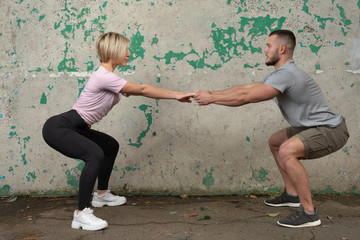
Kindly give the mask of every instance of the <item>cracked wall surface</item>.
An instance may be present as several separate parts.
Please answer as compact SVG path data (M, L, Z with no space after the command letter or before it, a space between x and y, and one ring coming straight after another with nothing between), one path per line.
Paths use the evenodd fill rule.
M0 196L22 194L45 195L76 194L80 174L84 164L81 160L67 158L46 145L41 134L43 124L51 116L71 109L90 76L100 66L94 48L95 38L106 31L119 32L131 39L129 65L116 70L117 74L130 81L179 91L216 90L260 80L274 69L265 65L264 47L269 33L277 29L291 29L297 36L297 45L294 58L297 64L313 77L320 86L332 110L345 116L351 136L346 145L336 153L318 160L302 162L308 170L312 192L329 193L360 193L360 171L359 91L360 79L360 0L339 1L335 0L248 1L244 0L199 1L103 0L57 0L52 2L41 0L17 0L3 2L1 9L0 32L0 145ZM157 100L133 96L124 99L99 123L92 127L110 134L120 142L120 149L113 171L110 185L111 189L127 193L158 194L232 194L252 192L273 193L282 189L282 181L266 141L273 132L288 126L273 101L232 108L217 106L198 107L195 103L188 104L167 100Z

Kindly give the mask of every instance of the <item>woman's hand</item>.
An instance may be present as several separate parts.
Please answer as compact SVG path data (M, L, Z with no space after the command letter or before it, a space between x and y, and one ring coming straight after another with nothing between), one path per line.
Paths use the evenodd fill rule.
M195 93L183 93L179 95L176 97L176 101L177 100L181 102L186 102L190 103L192 102L190 98L194 97Z

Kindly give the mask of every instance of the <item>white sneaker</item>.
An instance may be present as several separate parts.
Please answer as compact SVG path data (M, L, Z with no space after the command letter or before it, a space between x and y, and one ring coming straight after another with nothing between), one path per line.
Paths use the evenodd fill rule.
M81 211L75 211L74 214L74 219L73 219L71 227L74 229L78 229L82 228L84 230L89 230L94 231L103 229L107 227L108 223L104 220L100 219L93 215L93 211L89 208L86 208Z
M92 206L97 207L102 207L106 205L109 206L117 206L122 205L126 203L126 198L124 197L112 195L109 189L108 191L107 189L106 193L100 195L96 192L95 191L93 195Z

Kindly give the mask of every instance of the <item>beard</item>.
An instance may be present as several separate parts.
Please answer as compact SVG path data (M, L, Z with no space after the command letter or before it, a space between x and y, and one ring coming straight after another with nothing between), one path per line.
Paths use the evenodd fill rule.
M268 66L274 66L280 59L279 55L274 55L273 57L269 58L269 60L264 63Z

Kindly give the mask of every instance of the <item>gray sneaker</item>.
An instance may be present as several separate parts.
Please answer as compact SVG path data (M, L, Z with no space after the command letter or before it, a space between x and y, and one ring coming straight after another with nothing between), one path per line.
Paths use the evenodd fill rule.
M281 220L277 222L278 225L291 228L292 228L313 227L318 226L321 224L321 220L319 219L317 210L315 207L315 213L314 215L310 215L305 212L303 207L301 204L299 208L297 211L286 218Z
M300 205L300 201L297 195L296 197L288 195L286 191L284 191L281 196L277 197L273 199L267 199L263 202L267 205L277 207L282 207L286 206L291 207L299 207Z

